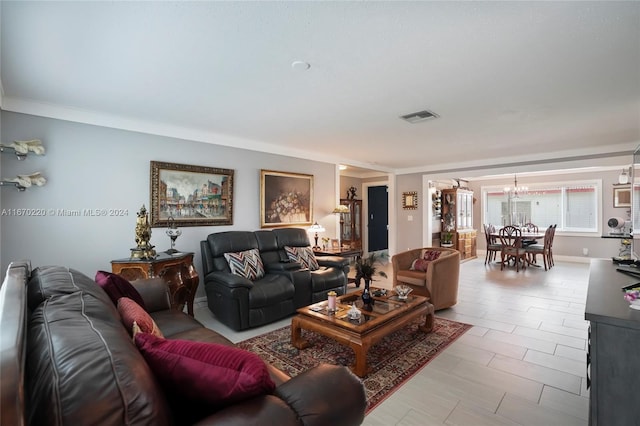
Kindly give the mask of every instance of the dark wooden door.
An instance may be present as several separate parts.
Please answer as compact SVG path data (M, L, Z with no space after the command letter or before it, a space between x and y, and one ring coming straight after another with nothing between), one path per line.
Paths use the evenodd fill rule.
M368 188L368 220L367 218L368 246L367 251L371 252L388 249L388 197L387 186L373 186Z

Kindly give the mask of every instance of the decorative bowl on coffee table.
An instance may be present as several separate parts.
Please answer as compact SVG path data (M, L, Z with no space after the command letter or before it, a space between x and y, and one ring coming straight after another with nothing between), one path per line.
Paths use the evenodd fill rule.
M396 285L394 289L398 296L398 299L402 300L406 300L408 296L413 290L412 288L404 284Z

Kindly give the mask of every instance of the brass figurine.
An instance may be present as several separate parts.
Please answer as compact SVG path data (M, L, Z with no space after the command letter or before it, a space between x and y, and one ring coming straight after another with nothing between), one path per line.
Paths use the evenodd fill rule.
M137 215L135 233L135 239L138 247L131 249L131 258L136 259L152 259L156 257L156 252L150 243L151 233L151 227L149 223L147 210L144 205L143 205Z

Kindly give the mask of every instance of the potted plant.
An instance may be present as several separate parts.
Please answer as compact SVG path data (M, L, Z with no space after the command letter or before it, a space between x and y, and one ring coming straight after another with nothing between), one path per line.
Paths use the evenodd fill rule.
M441 247L451 247L453 246L452 239L453 234L449 231L442 233Z
M374 275L378 275L387 278L387 274L383 271L377 270L377 264L382 265L381 260L387 257L386 253L380 254L376 254L375 252L366 257L361 257L357 259L355 264L356 270L355 283L356 281L356 287L359 287L361 279L364 279L365 283L365 289L364 287L362 298L365 305L372 305L372 300L369 287Z

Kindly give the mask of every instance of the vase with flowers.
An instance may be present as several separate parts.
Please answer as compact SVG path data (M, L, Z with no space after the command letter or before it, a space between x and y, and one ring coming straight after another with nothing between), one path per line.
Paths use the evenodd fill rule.
M363 291L362 298L365 308L370 307L373 303L373 299L370 292L370 284L374 275L378 275L387 279L387 274L383 271L378 270L378 265L382 265L382 260L387 257L386 253L378 254L375 252L366 257L361 257L356 260L356 274L355 279L356 287L359 287L361 280L364 280L365 286Z

